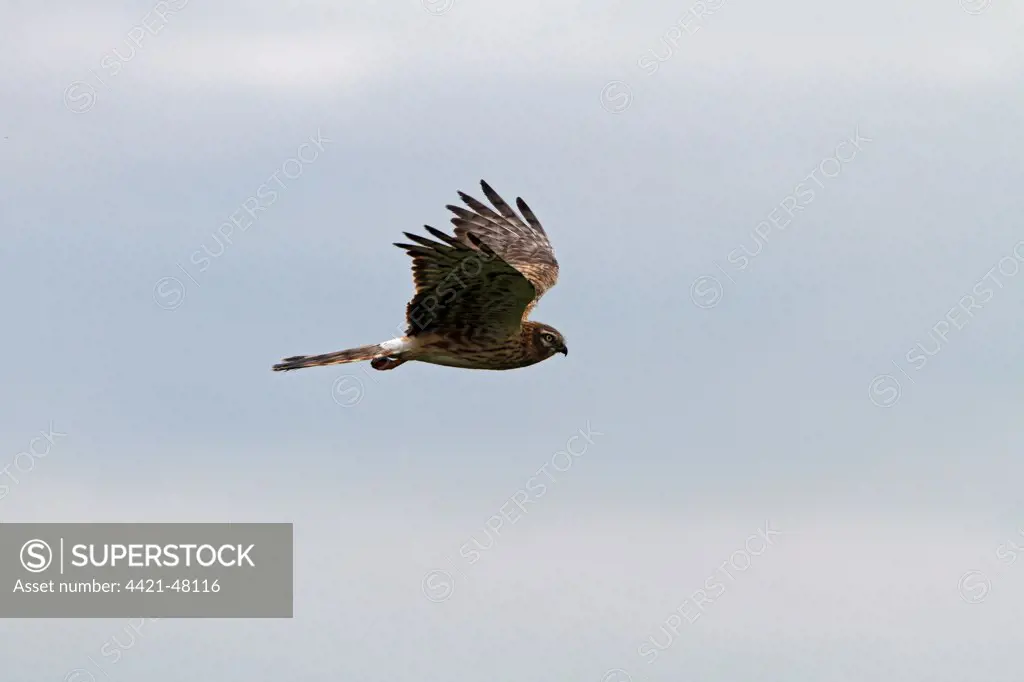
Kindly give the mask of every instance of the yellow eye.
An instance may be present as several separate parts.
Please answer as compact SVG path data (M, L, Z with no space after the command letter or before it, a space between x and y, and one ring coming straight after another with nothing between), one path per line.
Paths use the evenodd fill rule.
M552 343L555 341L555 337L551 334L550 333L546 333L542 335L542 339L546 342L548 343Z

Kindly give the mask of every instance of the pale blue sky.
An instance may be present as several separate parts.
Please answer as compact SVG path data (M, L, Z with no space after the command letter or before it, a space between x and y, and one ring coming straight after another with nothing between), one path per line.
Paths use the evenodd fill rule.
M1024 156L1024 6L1000 0L860 2L705 0L700 18L690 1L608 2L236 2L166 0L175 13L154 20L153 3L100 1L84 5L7 2L1 29L0 299L6 321L0 382L0 470L49 425L65 435L0 500L0 521L294 521L296 618L285 621L155 621L116 664L98 654L128 621L0 621L4 680L59 680L78 667L110 680L534 680L604 682L776 680L807 682L1018 680L1024 566L999 555L1024 527L1021 339L1024 280L1014 248L1024 257L1020 159ZM561 280L534 313L566 334L571 355L503 374L411 364L392 372L330 367L276 375L269 367L283 356L330 351L393 337L412 289L407 256L390 244L426 223L444 229L458 189L478 195L482 177L509 200L522 195L546 227L561 264ZM652 661L639 653L670 616L768 521L782 534ZM594 442L471 566L459 555L466 542L488 544L486 523L589 423ZM192 254L220 248L211 236L276 174L295 175L299 146L318 136L327 139L248 228L201 270ZM435 569L452 574L455 592L438 604L424 597L423 578ZM947 337L922 368L906 357L918 343L934 352L937 327ZM186 286L181 306L170 308L169 276ZM941 325L968 294L977 308ZM159 32L129 48L143 19Z

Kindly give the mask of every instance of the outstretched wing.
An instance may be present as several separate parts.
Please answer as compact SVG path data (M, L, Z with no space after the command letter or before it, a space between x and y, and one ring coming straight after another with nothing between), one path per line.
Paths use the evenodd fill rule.
M395 243L413 258L412 268L416 292L407 307L407 335L412 336L434 332L466 339L489 339L500 341L519 333L526 309L536 297L536 288L524 274L503 259L479 238L470 233L460 240L429 226L424 227L437 241L405 232L413 244Z
M524 311L524 320L542 295L556 283L559 269L552 247L542 226L528 205L520 198L515 199L522 218L484 181L480 181L483 192L497 211L460 191L459 196L472 211L453 205L446 206L456 215L451 221L454 225L456 237L465 242L470 235L476 236L496 253L498 257L523 274L534 287L536 294Z

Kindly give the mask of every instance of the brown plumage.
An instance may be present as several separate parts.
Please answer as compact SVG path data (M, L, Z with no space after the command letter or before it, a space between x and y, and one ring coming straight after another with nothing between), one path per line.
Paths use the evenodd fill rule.
M376 370L391 370L411 360L472 369L505 370L528 366L567 351L563 336L553 327L526 319L542 295L557 283L558 265L546 233L532 211L520 197L516 199L519 215L485 182L481 181L482 190L494 209L459 191L459 195L469 209L452 205L446 206L453 213L454 237L429 226L424 227L434 239L404 232L411 243L395 243L411 256L415 293L407 306L405 336L385 342L322 355L289 357L272 368L278 371L369 360Z

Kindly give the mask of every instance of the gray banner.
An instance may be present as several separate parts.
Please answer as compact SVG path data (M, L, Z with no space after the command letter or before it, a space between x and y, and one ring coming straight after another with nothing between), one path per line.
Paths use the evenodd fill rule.
M132 523L0 524L0 618L144 618L292 618L293 603L293 526L286 523Z

